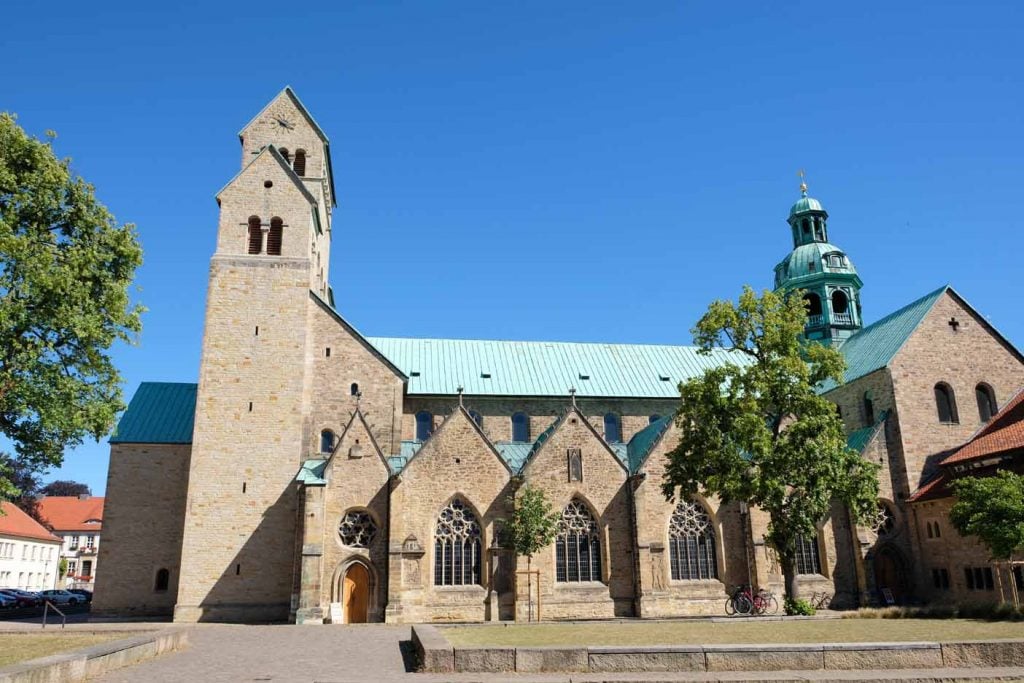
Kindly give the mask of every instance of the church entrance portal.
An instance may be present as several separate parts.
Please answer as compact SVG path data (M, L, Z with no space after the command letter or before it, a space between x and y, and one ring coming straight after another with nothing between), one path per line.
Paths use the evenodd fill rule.
M355 562L347 569L343 582L343 611L345 623L363 623L367 621L369 595L369 574L365 566L359 562Z
M883 589L888 589L897 604L901 604L906 596L906 587L905 564L900 553L889 546L880 550L875 557L873 563L876 589L882 594ZM885 599L883 595L878 596L884 605Z

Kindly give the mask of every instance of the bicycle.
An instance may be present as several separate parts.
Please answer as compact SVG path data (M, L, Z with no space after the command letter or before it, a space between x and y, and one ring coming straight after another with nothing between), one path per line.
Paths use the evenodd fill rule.
M754 593L751 586L747 584L736 587L733 593L726 602L726 614L730 616L737 614L748 615L752 614L763 615L773 615L778 612L779 606L777 599L771 592L763 588Z
M815 609L829 609L833 596L826 592L814 592L809 601Z

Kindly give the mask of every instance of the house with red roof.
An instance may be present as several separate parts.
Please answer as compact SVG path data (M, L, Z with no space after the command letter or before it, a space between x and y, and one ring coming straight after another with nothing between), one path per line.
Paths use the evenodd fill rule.
M1005 470L1024 474L1024 389L1021 389L982 427L965 443L942 459L934 476L915 491L909 499L917 533L926 561L944 566L931 568L930 598L936 601L975 602L995 602L1001 593L1009 594L1009 582L1014 582L1018 590L1024 590L1024 556L1016 558L1019 562L1010 567L993 563L988 550L977 538L960 536L949 520L949 512L956 500L951 483L963 477L988 477Z
M58 581L61 540L11 502L0 501L0 588L15 588L27 590L42 590L55 588Z
M67 560L67 572L64 579L65 587L93 589L97 567L97 561L105 498L84 495L79 496L47 496L40 499L38 505L40 518L62 541L61 556Z

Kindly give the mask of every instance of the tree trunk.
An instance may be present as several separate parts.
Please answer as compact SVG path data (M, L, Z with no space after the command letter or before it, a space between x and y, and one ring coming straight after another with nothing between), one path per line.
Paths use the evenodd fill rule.
M792 601L799 599L798 590L798 577L795 564L795 558L780 555L779 560L784 578L785 597Z

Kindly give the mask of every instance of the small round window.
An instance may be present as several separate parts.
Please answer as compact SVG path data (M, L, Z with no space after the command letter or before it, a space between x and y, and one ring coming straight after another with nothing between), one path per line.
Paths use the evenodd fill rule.
M343 545L359 548L367 548L374 540L377 530L376 526L367 511L348 511L343 517L339 525L339 535Z

